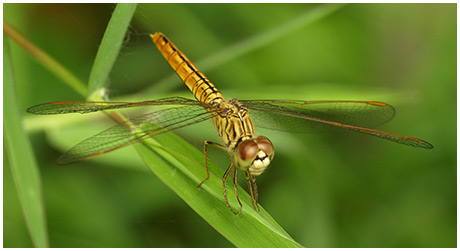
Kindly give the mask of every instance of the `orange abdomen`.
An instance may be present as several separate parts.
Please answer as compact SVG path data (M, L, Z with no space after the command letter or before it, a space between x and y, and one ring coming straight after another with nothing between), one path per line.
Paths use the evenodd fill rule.
M179 50L177 48L174 43L170 42L162 33L154 33L151 37L158 49L173 69L179 76L191 91L197 100L208 103L212 101L220 102L223 101L223 96L212 83L208 80L204 74L197 70L196 66Z

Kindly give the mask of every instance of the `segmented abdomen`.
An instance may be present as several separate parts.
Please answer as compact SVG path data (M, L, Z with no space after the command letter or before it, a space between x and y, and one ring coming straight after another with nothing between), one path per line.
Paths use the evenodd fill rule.
M197 70L196 66L191 62L188 59L180 50L161 33L154 33L156 34L150 35L153 41L161 53L173 69L179 76L191 91L197 100L208 103L212 101L217 102L222 102L223 98L222 94L217 89L206 77L204 74Z

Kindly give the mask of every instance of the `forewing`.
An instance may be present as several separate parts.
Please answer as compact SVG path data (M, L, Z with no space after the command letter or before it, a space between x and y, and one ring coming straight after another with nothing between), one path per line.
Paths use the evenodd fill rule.
M209 112L200 106L181 106L161 110L149 113L127 120L120 124L115 125L81 142L62 155L57 162L59 164L68 164L85 159L100 155L154 136L180 128L207 120L216 115L214 112Z
M59 101L35 105L27 109L27 112L34 114L43 115L63 114L72 113L87 113L115 109L127 108L145 106L170 105L196 105L207 106L203 103L198 101L180 97L170 97L155 100L139 102L113 102L79 101Z
M267 100L258 100L256 101L239 101L249 108L249 113L255 121L256 125L264 128L294 132L320 132L338 130L348 130L363 133L410 146L430 149L434 147L429 143L420 139L402 135L366 128L375 126L387 122L393 118L395 111L393 107L385 103L379 102L351 101L289 101Z
M250 116L254 119L256 125L265 128L284 131L295 132L326 132L336 130L337 126L318 121L318 119L363 127L373 127L388 122L394 117L395 111L393 107L385 103L379 102L351 101L303 101L281 100L254 100L244 101L239 101L248 107Z

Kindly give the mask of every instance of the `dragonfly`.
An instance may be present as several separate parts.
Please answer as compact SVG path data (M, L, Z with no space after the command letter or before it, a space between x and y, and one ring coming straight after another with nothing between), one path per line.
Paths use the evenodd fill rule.
M389 121L395 116L395 109L387 103L375 101L312 101L290 100L249 100L225 99L221 93L193 63L162 33L158 32L150 36L157 48L172 68L193 94L196 100L180 97L171 97L139 102L60 101L40 104L27 108L28 113L46 115L76 113L85 113L148 106L152 107L161 106L168 107L125 120L81 142L66 152L57 160L57 164L68 164L98 156L161 134L211 119L223 143L204 141L204 153L206 176L204 180L198 184L198 188L210 178L208 166L208 147L212 146L226 150L230 157L230 164L222 178L224 199L227 207L235 214L241 214L242 206L237 190L238 170L243 170L254 209L259 211L256 178L266 170L274 158L274 146L266 136L255 136L255 125L262 128L300 133L334 131L352 131L373 136L413 147L431 149L432 145L426 141L416 138L374 129L370 129ZM227 198L226 181L231 173L236 198L239 204L239 211L234 210L230 205Z

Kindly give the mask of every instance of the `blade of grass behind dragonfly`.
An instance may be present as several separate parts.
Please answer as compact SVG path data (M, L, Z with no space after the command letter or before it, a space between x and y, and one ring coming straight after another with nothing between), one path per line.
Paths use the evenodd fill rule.
M54 74L59 78L66 84L73 89L79 94L85 98L87 91L85 84L77 77L70 71L48 54L40 48L38 47L21 34L8 23L9 22L4 21L3 25L3 29L4 33L22 47L32 56L47 69Z
M47 233L40 174L38 170L30 142L22 126L22 121L21 110L16 96L13 63L10 56L10 52L8 42L10 40L5 37L3 41L4 55L3 54L4 90L4 122L5 145L8 156L9 163L27 227L34 246L41 248L48 247L48 233Z
M196 62L197 67L202 72L206 72L214 68L222 65L236 58L267 45L288 34L296 31L305 26L310 25L326 17L335 11L346 5L342 3L338 3L336 4L322 4L306 11L297 17L288 20L288 21L247 39L229 46L203 59ZM175 88L174 81L177 81L177 75L174 73L171 74L150 87L146 92L151 93L155 93L159 90L166 92Z
M155 174L178 195L195 211L215 229L237 247L301 247L301 245L294 241L270 216L263 208L258 212L253 209L250 197L243 189L239 189L239 195L243 204L242 217L235 215L226 207L222 192L222 180L223 170L209 162L210 178L198 190L197 186L206 176L204 165L204 158L202 152L190 145L179 137L173 134L164 134L135 145L136 149L144 161ZM239 209L232 186L228 186L227 193L229 202L235 210Z
M88 83L88 98L91 100L103 98L105 83L121 48L126 33L136 8L137 4L125 3L118 3L108 24L96 56L90 75Z

